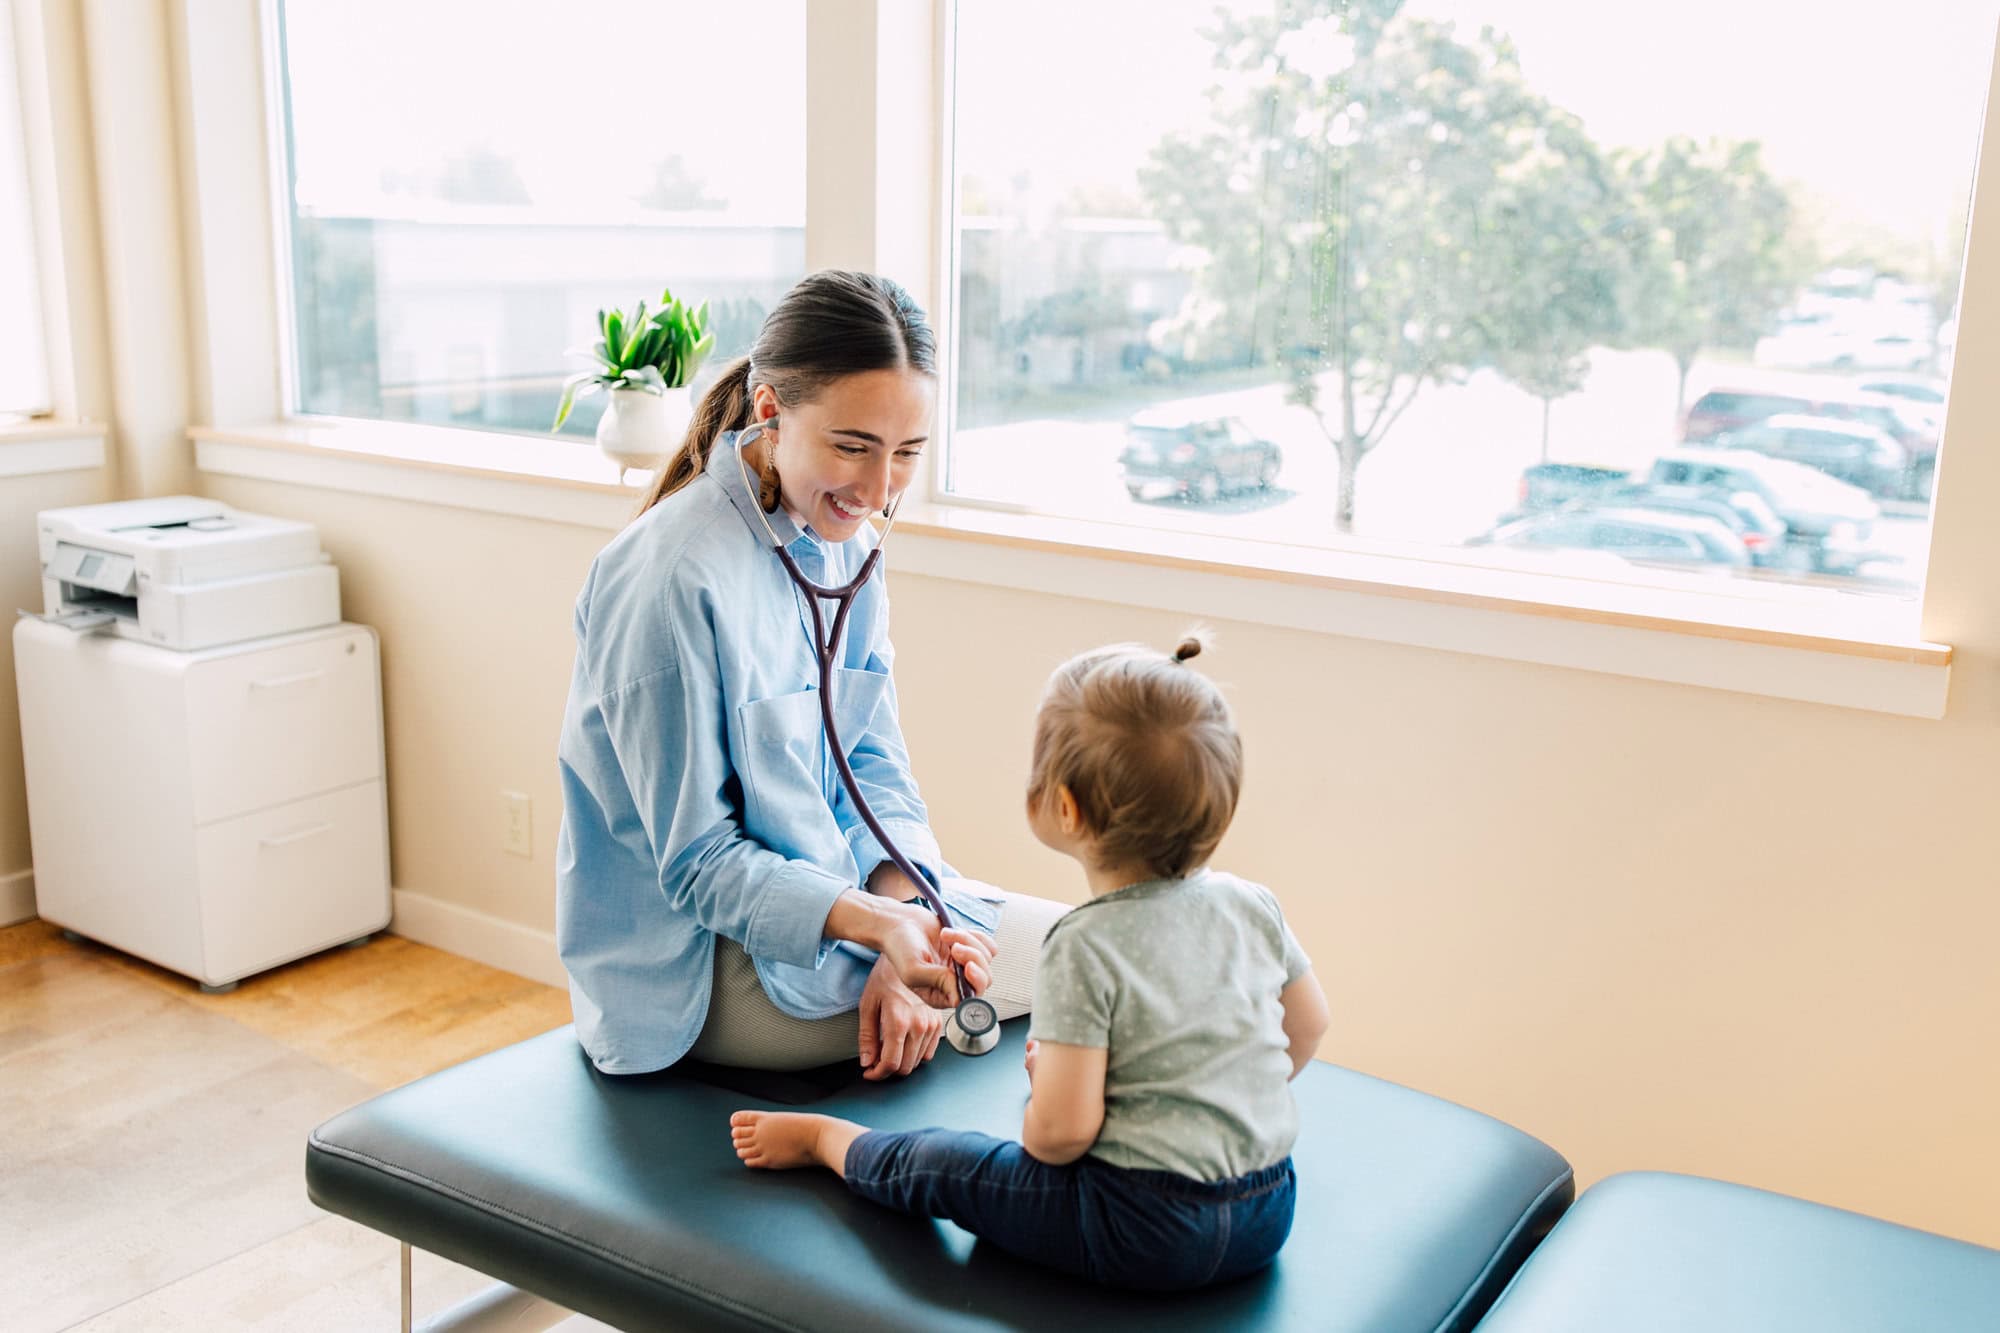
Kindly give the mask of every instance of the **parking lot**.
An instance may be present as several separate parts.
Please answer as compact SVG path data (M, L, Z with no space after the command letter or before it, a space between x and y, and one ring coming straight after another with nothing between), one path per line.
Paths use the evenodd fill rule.
M1254 433L1281 446L1284 462L1274 487L1201 505L1175 501L1135 501L1126 492L1118 459L1126 439L1125 420L1140 403L1094 402L1084 420L1053 415L958 431L954 438L949 481L953 492L1060 514L1306 545L1332 545L1340 539L1333 517L1338 477L1337 453L1304 409L1286 404L1283 385L1274 385L1146 402L1191 416L1236 416ZM1372 541L1455 548L1489 529L1517 503L1521 472L1541 460L1541 402L1486 370L1459 385L1424 387L1381 445L1364 458L1357 473L1354 536ZM1596 352L1586 389L1553 404L1548 459L1642 471L1680 440L1673 363L1659 352ZM1929 539L1928 505L1888 501L1867 545L1875 558L1840 584L1880 594L1914 596L1920 588ZM1697 362L1686 385L1688 402L1712 385L1760 375L1737 362ZM1337 409L1337 386L1322 387L1322 409Z

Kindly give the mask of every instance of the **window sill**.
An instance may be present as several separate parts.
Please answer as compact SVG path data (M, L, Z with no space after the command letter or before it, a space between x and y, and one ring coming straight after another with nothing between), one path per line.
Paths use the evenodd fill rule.
M922 575L1210 617L1909 716L1942 717L1953 650L1920 639L1917 603L1892 603L1779 584L1681 580L1681 586L1644 586L1367 551L1327 550L911 500L897 523L897 567ZM297 420L250 428L193 430L200 470L616 530L631 514L639 495L597 451L511 435L396 423Z
M640 496L636 485L621 485L618 469L592 445L503 433L406 423L302 418L235 428L196 427L190 431L200 471L404 499L616 531L630 518Z
M90 422L57 422L33 419L0 424L0 477L50 474L101 468L106 463L105 430L101 424Z

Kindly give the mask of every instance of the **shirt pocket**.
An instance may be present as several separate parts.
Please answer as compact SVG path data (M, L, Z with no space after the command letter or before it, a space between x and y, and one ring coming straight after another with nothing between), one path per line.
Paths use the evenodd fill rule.
M776 850L799 848L808 843L807 830L816 825L831 826L831 793L839 784L827 761L819 690L808 689L741 704L738 713L742 747L747 831ZM885 698L887 675L858 669L836 668L835 719L843 747L850 756L866 734Z
M889 678L886 673L843 667L835 670L835 711L837 727L846 753L850 758L873 724L888 692Z

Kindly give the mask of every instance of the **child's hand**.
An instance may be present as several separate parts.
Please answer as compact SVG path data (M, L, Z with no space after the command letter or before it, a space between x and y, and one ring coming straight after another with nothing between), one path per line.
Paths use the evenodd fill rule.
M1031 1080L1034 1074L1039 1043L1034 1038L1029 1038L1026 1043L1025 1051L1024 1066Z

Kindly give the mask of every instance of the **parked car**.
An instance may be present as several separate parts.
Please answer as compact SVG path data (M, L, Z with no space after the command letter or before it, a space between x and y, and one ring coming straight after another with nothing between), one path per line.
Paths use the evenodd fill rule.
M1852 573L1868 555L1866 544L1881 507L1865 491L1806 465L1748 450L1685 446L1665 452L1655 460L1648 479L1652 484L1714 488L1730 493L1747 490L1763 499L1787 525L1789 542L1808 558L1813 568L1824 572Z
M1721 447L1752 450L1773 457L1802 463L1881 497L1900 498L1912 493L1914 481L1907 453L1890 435L1861 423L1799 414L1783 414L1715 438L1712 443Z
M1753 361L1760 366L1780 367L1916 371L1932 363L1938 351L1935 344L1916 330L1845 325L1825 315L1801 317L1782 325L1776 333L1758 340L1753 350Z
M1177 496L1196 502L1212 502L1225 493L1267 488L1276 482L1283 456L1277 444L1254 435L1235 417L1193 419L1141 412L1128 422L1126 446L1119 457L1127 491L1135 500Z
M1745 543L1715 518L1660 511L1579 505L1504 523L1472 544L1517 547L1578 549L1606 551L1635 562L1740 567L1751 562Z
M1683 420L1682 438L1689 443L1703 443L1780 415L1806 415L1856 422L1882 431L1893 438L1909 456L1910 471L1904 493L1911 498L1929 498L1940 434L1940 415L1933 405L1836 383L1814 386L1809 379L1799 387L1740 388L1719 386L1703 394L1691 405Z
M1779 390L1716 388L1704 393L1690 406L1683 420L1682 438L1689 443L1699 443L1779 415L1811 415L1858 422L1886 432L1913 455L1936 451L1938 434L1936 411L1907 399L1830 384L1823 389Z
M1882 377L1877 376L1858 380L1855 386L1857 390L1913 402L1935 413L1941 413L1946 400L1944 381L1925 376Z
M1907 435L1898 434L1898 438L1911 452L1913 471L1912 498L1927 500L1932 497L1938 445L1941 439L1946 401L1946 383L1943 379L1920 375L1868 377L1855 385L1860 391L1897 402L1899 417L1915 420L1919 437L1914 441Z
M1754 563L1762 565L1790 564L1787 526L1764 499L1755 493L1714 487L1660 485L1633 479L1628 471L1605 466L1551 463L1534 465L1525 470L1519 484L1519 507L1499 519L1499 525L1539 513L1587 507L1662 510L1718 519L1744 542Z
M1541 463L1525 469L1518 486L1518 507L1510 518L1556 509L1566 504L1595 497L1630 480L1629 471L1605 466L1558 463Z
M1715 487L1661 485L1639 482L1612 487L1596 500L1579 500L1575 504L1679 513L1715 519L1731 530L1745 546L1753 565L1772 566L1787 564L1789 529L1764 498L1751 491L1728 492Z

